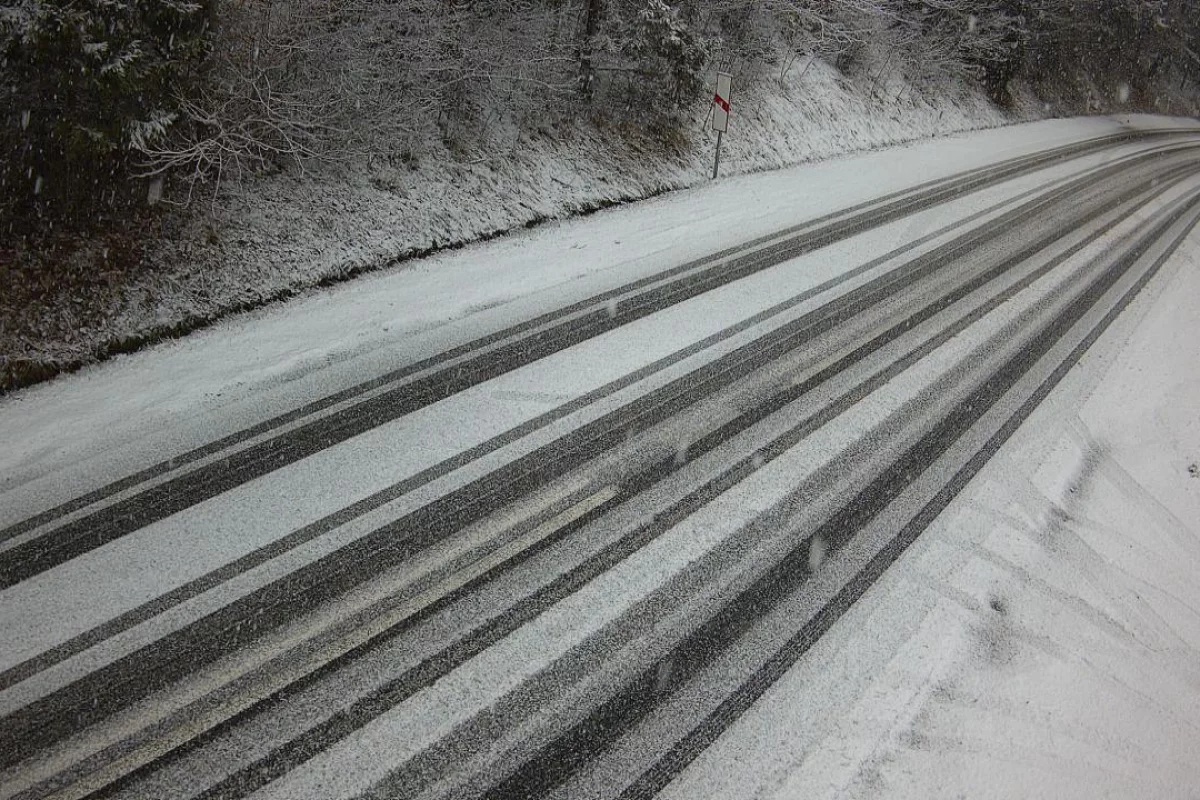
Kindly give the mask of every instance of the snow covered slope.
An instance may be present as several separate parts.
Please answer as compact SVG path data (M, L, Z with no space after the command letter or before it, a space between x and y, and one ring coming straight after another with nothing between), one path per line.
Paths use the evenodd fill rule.
M465 155L436 147L416 162L316 166L308 173L286 172L224 187L216 199L198 202L185 213L167 215L138 268L115 268L100 245L81 255L78 269L108 276L83 292L45 287L35 274L19 281L35 287L24 302L0 306L0 386L72 367L209 324L212 320L415 255L466 243L536 223L709 182L715 136L705 125L708 103L694 105L682 132L666 137L627 124L619 130L607 130L604 121L545 127L535 134L519 134L514 127L497 126L485 151ZM893 70L877 82L854 82L820 59L779 76L738 82L734 116L723 146L723 176L758 172L953 132L993 127L1044 115L1049 111L1026 97L1015 112L1003 112L989 102L980 88L952 82L914 86Z

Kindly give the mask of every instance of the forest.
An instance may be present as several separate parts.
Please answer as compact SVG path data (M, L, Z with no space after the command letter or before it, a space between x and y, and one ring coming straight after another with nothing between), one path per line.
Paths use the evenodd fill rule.
M863 70L901 70L910 82L957 80L978 83L1000 107L1011 102L1010 85L1018 79L1062 94L1077 75L1120 84L1132 108L1151 108L1162 86L1187 87L1200 70L1196 44L1200 18L1182 0L404 0L6 0L0 10L0 72L7 90L0 114L0 228L18 236L49 226L90 227L133 212L166 193L178 204L254 176L349 161L418 159L432 143L467 154L498 124L527 128L602 114L667 135L684 117L678 112L703 97L712 69L727 69L761 80L786 75L820 58L853 79L876 79ZM868 65L863 56L870 48L884 56Z

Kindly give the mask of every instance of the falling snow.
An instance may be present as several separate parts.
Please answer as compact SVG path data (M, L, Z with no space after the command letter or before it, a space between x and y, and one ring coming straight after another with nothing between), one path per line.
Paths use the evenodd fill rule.
M147 203L150 205L155 205L162 200L164 186L164 182L161 177L157 177L149 182L147 193Z
M815 572L824 562L826 558L828 549L828 543L822 536L818 535L813 538L810 544L808 554L808 567L810 572Z

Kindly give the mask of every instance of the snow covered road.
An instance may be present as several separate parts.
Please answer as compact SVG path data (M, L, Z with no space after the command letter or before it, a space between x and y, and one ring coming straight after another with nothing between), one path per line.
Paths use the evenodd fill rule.
M304 375L279 383L255 411L226 406L223 427L202 425L211 411L193 402L196 425L147 429L105 448L106 431L55 448L15 447L0 490L0 797L643 797L662 791L783 676L944 510L1189 239L1200 216L1200 134L1149 121L1097 135L1031 137L1021 154L994 159L765 231L730 231L717 253L673 262L668 254L521 299L440 330L404 363L382 371L377 353L356 362L366 375L324 374L322 392ZM37 438L36 391L0 406L0 429ZM50 405L87 394L87 375L63 381ZM216 334L208 346L216 358L229 343Z

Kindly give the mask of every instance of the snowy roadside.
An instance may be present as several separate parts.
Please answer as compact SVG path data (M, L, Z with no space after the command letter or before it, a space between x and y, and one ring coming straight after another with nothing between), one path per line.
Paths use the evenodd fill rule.
M256 308L316 286L532 225L709 182L714 141L703 120L709 106L700 103L684 133L665 138L649 132L582 124L568 128L548 126L527 137L500 126L483 152L469 154L438 152L408 164L372 164L306 174L283 173L229 188L201 214L165 217L136 270L116 265L102 241L71 270L88 275L86 287L47 285L37 271L13 271L0 308L0 389L22 386L145 344L190 332L230 313ZM1048 110L1024 96L1013 114L996 109L979 89L953 83L921 88L893 75L875 86L851 82L829 65L817 59L810 66L791 71L782 82L777 76L739 84L735 117L723 148L722 175L748 174L954 132L994 127L1043 115ZM131 245L114 241L113 250Z
M796 666L664 793L663 797L996 798L1195 797L1200 790L1200 581L1200 416L1200 345L1193 334L1200 322L1200 234L1194 233L1168 267L923 536Z

